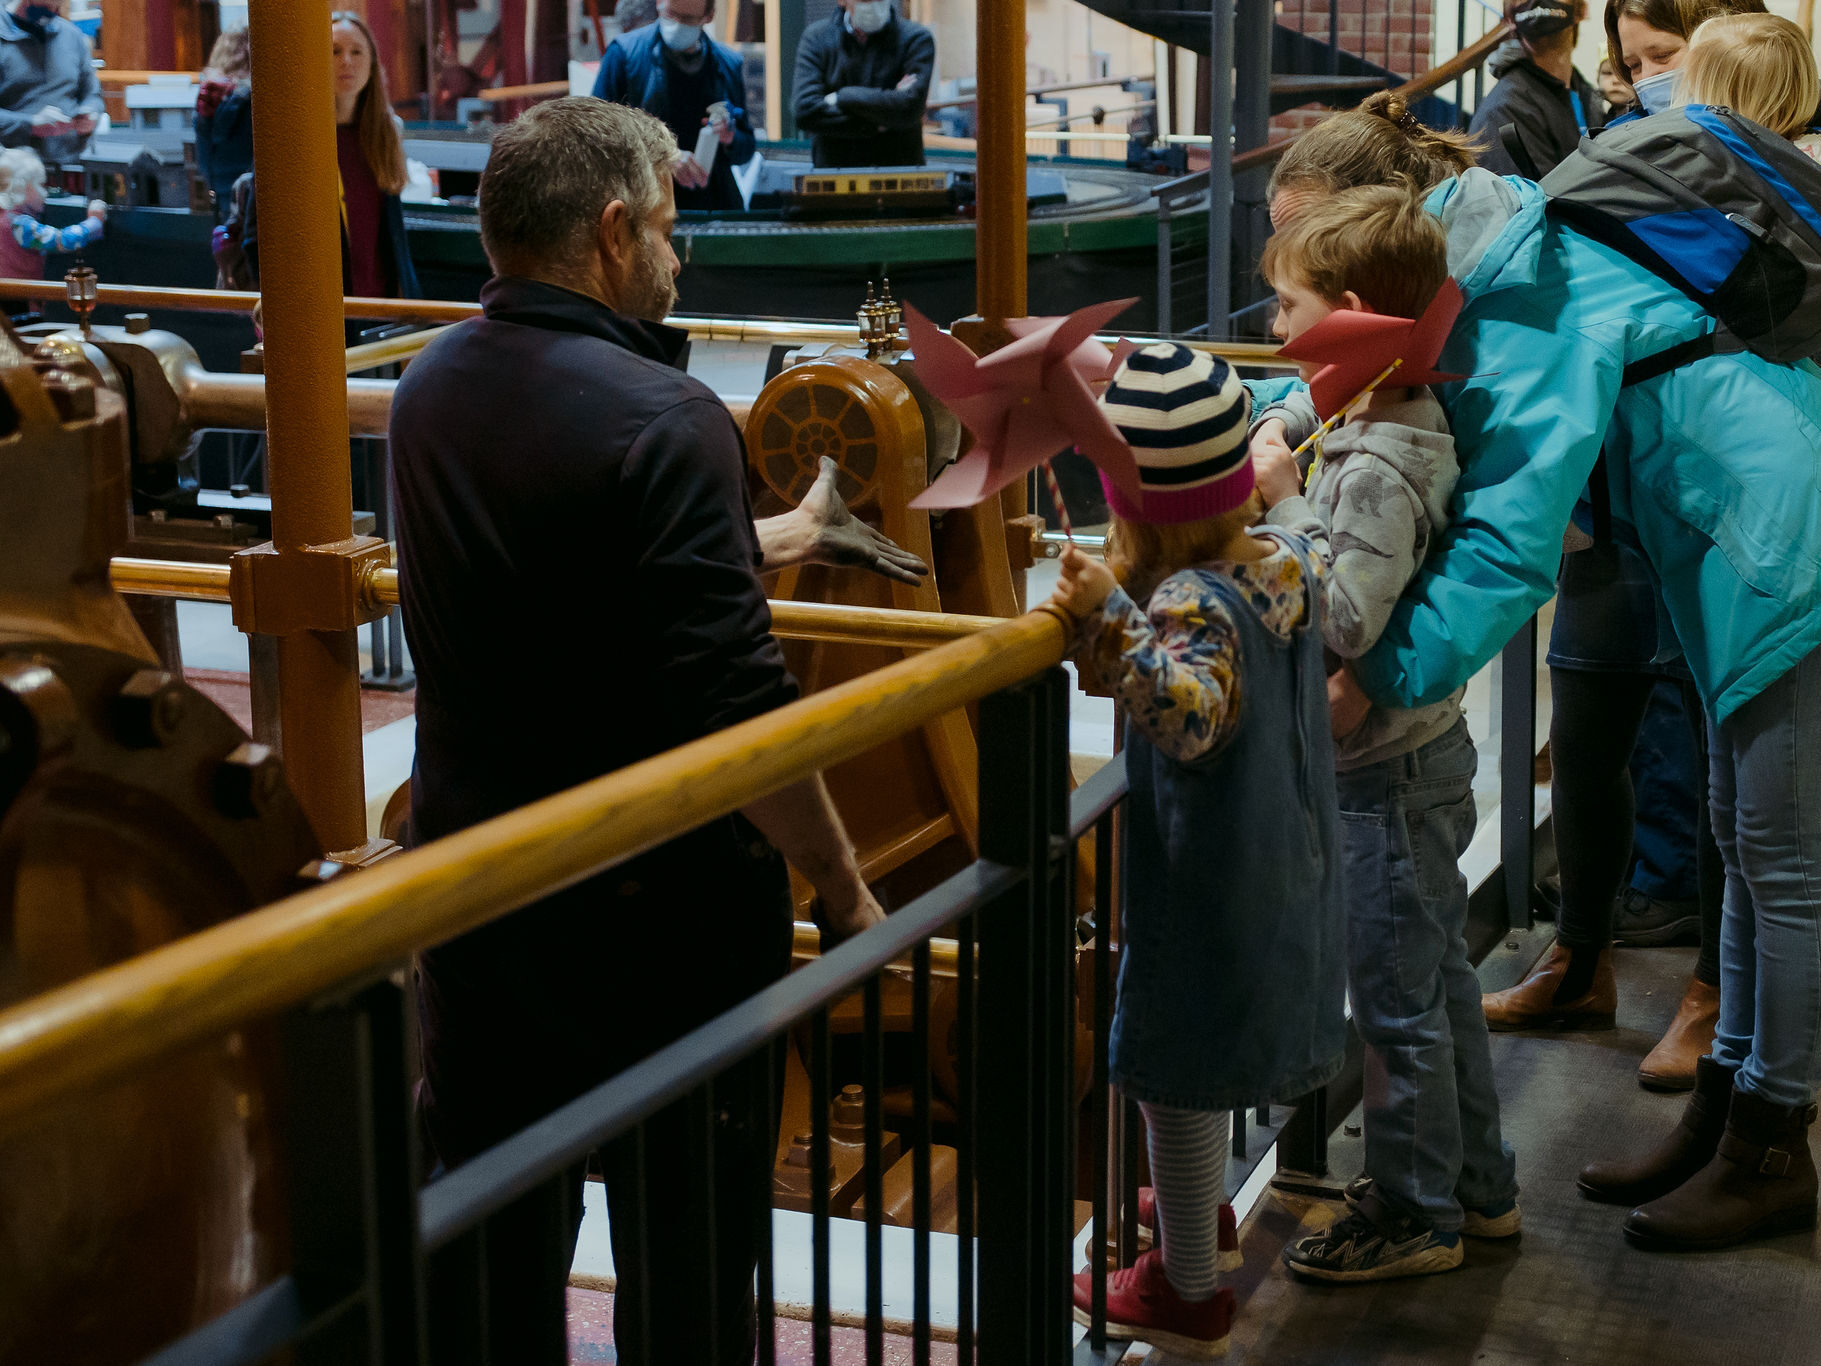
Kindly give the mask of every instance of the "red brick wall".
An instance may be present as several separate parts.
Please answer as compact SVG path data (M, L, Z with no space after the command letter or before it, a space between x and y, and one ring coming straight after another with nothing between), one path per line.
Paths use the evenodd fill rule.
M1329 32L1331 7L1337 7L1341 48L1407 79L1432 67L1433 0L1276 0L1277 22L1325 41ZM1284 136L1307 129L1331 111L1325 106L1311 105L1275 116L1271 122L1272 137Z

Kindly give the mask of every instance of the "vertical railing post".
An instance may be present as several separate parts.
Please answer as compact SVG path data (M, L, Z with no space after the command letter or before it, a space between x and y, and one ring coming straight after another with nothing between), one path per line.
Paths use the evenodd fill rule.
M1064 873L1072 847L1067 839L1067 680L1061 669L1051 669L1036 679L983 700L980 719L981 858L1028 871L1017 887L984 906L979 915L979 1125L979 1170L992 1175L979 1186L980 1338L994 1362L1052 1363L1071 1350L1071 1302L1073 1094L1073 928Z
M1156 323L1158 332L1165 336L1171 335L1173 328L1172 230L1171 219L1173 205L1167 196L1160 195L1158 199L1157 218L1157 262Z
M1515 929L1528 929L1531 923L1531 888L1534 874L1535 778L1537 618L1533 615L1508 642L1501 655L1500 831L1501 863L1509 926Z
M1235 28L1237 82L1234 115L1234 151L1246 151L1264 145L1269 138L1270 96L1275 18L1272 0L1238 0ZM1237 326L1230 310L1251 307L1261 294L1262 284L1253 270L1270 232L1266 194L1270 171L1262 167L1234 178L1232 217L1238 267L1236 288L1229 286L1229 313L1221 315L1223 336L1245 335Z
M1207 336L1212 342L1226 338L1231 302L1231 225L1233 201L1232 155L1234 48L1234 0L1210 0L1209 117L1210 144L1207 309Z
M426 1363L424 1266L417 1226L418 1171L405 1058L404 992L387 978L348 998L303 1007L287 1016L284 1027L291 1267L308 1314L322 1317L317 1330L298 1344L293 1357L301 1366L404 1365Z

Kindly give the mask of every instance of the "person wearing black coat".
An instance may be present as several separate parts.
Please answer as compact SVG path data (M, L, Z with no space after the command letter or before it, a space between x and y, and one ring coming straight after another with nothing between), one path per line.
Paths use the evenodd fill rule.
M928 28L893 15L891 0L842 0L839 13L806 27L797 51L794 81L794 115L799 126L812 134L812 158L817 167L904 166L925 164L922 127L935 60L935 42Z
M1584 15L1584 0L1512 0L1505 11L1517 27L1517 38L1499 49L1488 66L1499 81L1476 107L1469 130L1480 138L1479 165L1497 174L1540 179L1576 149L1582 136L1599 131L1605 124L1604 102L1599 91L1572 66L1576 24Z

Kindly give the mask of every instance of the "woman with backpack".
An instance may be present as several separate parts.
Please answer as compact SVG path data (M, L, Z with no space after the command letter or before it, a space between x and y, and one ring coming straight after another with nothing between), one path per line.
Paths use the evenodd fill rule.
M1689 1090L1713 1042L1719 1010L1719 946L1724 873L1707 809L1708 765L1704 713L1679 644L1665 624L1649 566L1634 549L1595 526L1591 535L1571 530L1565 542L1550 646L1552 791L1561 887L1556 946L1527 980L1485 998L1488 1021L1496 1030L1610 1027L1618 999L1613 944L1647 946L1679 942L1690 929L1697 931L1701 953L1670 1028L1639 1066L1639 1083L1656 1090ZM1646 109L1664 108L1695 27L1711 16L1763 11L1762 0L1610 0L1604 16L1612 63L1639 85ZM1641 877L1631 877L1635 847L1645 864Z
M1579 1183L1590 1198L1636 1206L1624 1223L1628 1239L1652 1249L1714 1248L1815 1224L1818 1176L1806 1141L1821 1064L1821 369L1745 353L1711 354L1716 316L1665 278L1572 225L1537 186L1474 169L1445 180L1429 134L1398 105L1378 105L1328 120L1297 142L1276 174L1271 214L1280 224L1344 182L1433 185L1426 204L1449 232L1451 270L1467 300L1440 365L1477 378L1440 388L1462 459L1450 526L1403 597L1377 647L1352 666L1365 695L1405 707L1447 696L1489 660L1552 592L1564 531L1597 465L1603 466L1611 535L1637 549L1649 565L1710 721L1713 821L1727 871L1718 1037L1678 1128L1642 1159L1588 1167ZM1790 323L1796 333L1821 317L1821 290ZM1821 188L1821 169L1789 171L1791 182ZM1660 127L1686 132L1680 111Z

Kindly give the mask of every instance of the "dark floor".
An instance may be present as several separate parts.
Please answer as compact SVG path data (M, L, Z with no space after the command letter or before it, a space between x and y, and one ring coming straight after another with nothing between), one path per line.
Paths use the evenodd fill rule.
M1683 1099L1647 1093L1636 1085L1635 1069L1673 1013L1692 964L1693 950L1620 950L1620 1028L1605 1033L1494 1036L1493 1049L1508 1138L1519 1154L1525 1233L1507 1244L1469 1240L1466 1266L1446 1275L1367 1287L1314 1287L1291 1281L1275 1255L1301 1223L1318 1228L1335 1217L1333 1203L1268 1197L1245 1234L1246 1268L1233 1279L1242 1303L1229 1359L1261 1366L1348 1366L1352 1363L1499 1366L1569 1363L1573 1366L1805 1366L1821 1362L1821 1269L1813 1236L1796 1236L1736 1251L1698 1255L1652 1255L1630 1248L1618 1231L1626 1211L1582 1200L1573 1183L1584 1162L1648 1140L1674 1123Z
M569 1356L571 1366L608 1366L618 1360L612 1345L612 1294L572 1286L568 1292ZM779 1319L776 1325L776 1359L780 1366L812 1366L814 1355L810 1324L804 1321ZM831 1334L831 1358L834 1366L859 1366L866 1361L864 1331L852 1327L835 1327ZM911 1366L915 1359L912 1340L905 1335L887 1334L884 1341L883 1366ZM955 1366L956 1348L952 1342L932 1343L931 1366Z

